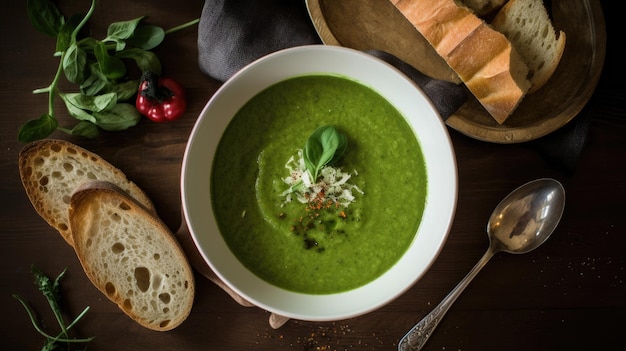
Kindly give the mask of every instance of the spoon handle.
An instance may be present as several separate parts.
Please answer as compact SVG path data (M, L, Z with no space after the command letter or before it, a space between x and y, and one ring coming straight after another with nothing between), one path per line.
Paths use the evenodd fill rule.
M400 341L398 345L398 351L417 351L421 350L437 326L451 306L478 273L491 258L495 254L494 250L490 247L472 269L458 284L437 306L410 330Z

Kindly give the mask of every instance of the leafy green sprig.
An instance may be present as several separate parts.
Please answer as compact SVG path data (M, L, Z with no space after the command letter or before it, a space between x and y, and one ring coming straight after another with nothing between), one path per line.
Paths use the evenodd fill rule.
M45 331L38 323L35 313L25 300L16 294L12 295L23 305L34 327L46 340L41 351L64 350L69 351L72 344L82 344L90 342L95 337L83 338L72 338L69 332L84 316L88 311L90 307L87 307L75 318L68 324L64 320L61 307L60 280L65 276L67 269L63 270L53 281L33 265L31 269L35 279L35 283L46 298L61 330L56 336L51 335Z
M311 182L316 183L319 174L319 171L327 165L331 165L338 161L345 151L347 147L347 137L332 126L322 126L315 130L309 137L305 145L303 158L307 169L311 177Z
M28 0L27 4L28 14L31 22L36 29L43 33L56 38L56 47L55 56L59 57L59 65L50 85L44 88L33 90L34 94L48 93L48 111L36 119L30 120L21 127L18 133L18 139L24 143L45 138L57 129L70 134L92 138L99 135L99 129L110 131L124 130L137 124L141 117L134 104L127 102L136 94L139 84L139 79L127 79L127 61L134 61L139 70L161 73L161 64L157 56L150 50L160 45L166 35L199 23L199 18L166 31L160 27L141 23L144 17L109 24L105 38L101 40L90 37L80 37L80 33L95 10L96 0L91 0L91 6L85 16L75 15L66 19L56 5L50 0ZM57 95L62 99L70 115L79 121L73 128L60 127L54 111L54 99ZM79 93L63 93L58 86L62 76L79 87Z

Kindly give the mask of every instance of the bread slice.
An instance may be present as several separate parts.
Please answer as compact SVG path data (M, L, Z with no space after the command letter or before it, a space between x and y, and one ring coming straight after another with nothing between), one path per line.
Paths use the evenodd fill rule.
M127 179L125 174L97 155L67 141L50 139L44 139L28 144L21 149L19 156L19 170L22 183L31 202L38 214L60 233L67 242L72 245L69 226L68 209L72 193L84 182L90 180L104 180L115 184L141 203L152 212L156 213L153 204L146 194L135 184Z
M194 277L188 261L174 236L158 217L154 216L139 203L113 184L101 181L90 181L80 186L72 196L69 208L70 227L75 251L86 274L93 284L125 313L144 327L159 331L171 330L180 324L189 316L195 295Z
M493 29L468 8L457 4L454 0L390 0L429 42L459 76L467 87L492 117L501 125L513 113L528 91L530 84L526 77L528 69L522 58L504 35Z
M494 28L506 36L521 55L529 69L528 78L531 84L530 93L537 91L548 81L556 69L564 52L566 41L566 35L562 30L557 33L542 0L509 0L505 6L501 8L491 23Z

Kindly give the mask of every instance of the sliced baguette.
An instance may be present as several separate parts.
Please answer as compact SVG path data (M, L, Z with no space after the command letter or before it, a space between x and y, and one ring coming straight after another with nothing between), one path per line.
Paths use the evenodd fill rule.
M158 217L154 216L139 203L113 184L101 181L91 181L82 184L72 196L69 208L70 227L75 251L84 270L91 282L126 314L144 327L159 331L171 330L181 324L188 316L192 307L195 291L194 279L191 267L179 244L169 230Z
M458 4L453 0L390 0L399 10L429 42L461 79L491 116L500 124L504 123L517 107L528 91L530 84L526 77L529 70L523 60L505 36L493 29L468 8Z
M566 41L566 34L562 31L556 31L545 7L542 0L510 0L499 11L491 23L493 28L504 34L510 41L523 58L529 69L529 79L531 87L528 93L532 93L544 86L556 69L564 52Z
M19 156L19 170L22 183L31 202L38 214L60 233L63 238L72 246L72 241L70 233L68 211L71 195L83 182L90 180L103 180L115 184L150 210L155 213L154 206L146 194L135 184L127 179L125 174L97 155L67 141L50 139L45 139L28 144L21 149Z

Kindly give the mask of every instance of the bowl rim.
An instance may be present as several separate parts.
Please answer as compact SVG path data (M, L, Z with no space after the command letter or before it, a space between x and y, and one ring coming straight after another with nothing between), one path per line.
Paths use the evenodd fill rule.
M356 317L380 308L393 300L410 288L426 273L441 251L450 231L456 210L458 187L456 160L452 143L444 122L430 101L416 84L391 65L373 56L357 50L337 46L315 45L306 45L276 51L260 58L247 65L226 81L211 97L201 112L191 132L185 150L181 170L181 196L184 218L194 243L204 261L226 285L251 303L266 310L289 318L312 321L332 321ZM212 164L212 153L207 157L206 144L211 144L210 148L216 147L223 131L237 109L219 102L235 100L244 103L267 86L291 77L312 74L337 74L354 80L372 88L389 101L389 90L406 100L411 97L413 101L405 101L399 109L399 97L390 101L402 114L413 128L425 158L429 189L422 220L411 245L398 262L380 277L361 287L341 293L317 295L298 293L282 289L265 282L249 271L235 258L219 233L212 209L209 190L205 188L198 173L210 175ZM385 81L389 81L383 88L373 86L378 77L372 76L373 72L365 72L362 66L385 74ZM195 199L208 196L208 209L204 207L204 217L194 204ZM200 146L197 140L208 131L218 138ZM415 111L426 114L429 118L422 118L406 116L407 111ZM437 196L433 196L430 186L431 181L441 188ZM433 237L419 234L429 230L436 230L439 235ZM202 235L207 230L218 231L212 235L212 242ZM415 123L429 128L429 132L415 131ZM290 60L301 60L296 67L288 67L284 64ZM426 247L430 256L426 259L412 256L421 254ZM198 166L201 155L210 161ZM407 268L411 274L408 279L404 273ZM341 69L333 66L340 60ZM207 129L210 117L213 128ZM390 284L394 291L387 291ZM244 81L252 77L252 83ZM378 294L366 293L370 290ZM212 215L206 216L207 210ZM303 302L310 307L302 306Z

